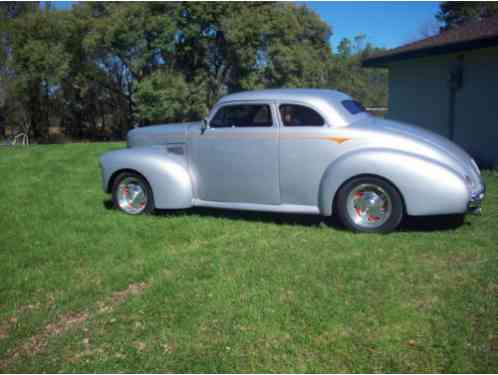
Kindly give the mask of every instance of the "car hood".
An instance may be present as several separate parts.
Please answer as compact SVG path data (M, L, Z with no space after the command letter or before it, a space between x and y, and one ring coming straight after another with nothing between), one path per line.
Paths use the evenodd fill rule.
M477 184L480 180L480 175L479 171L466 151L456 144L448 139L433 132L414 125L404 123L375 117L373 116L366 120L357 122L352 125L353 128L367 130L376 135L375 139L390 139L392 147L399 148L404 151L417 153L447 165L462 174L468 176Z
M189 126L196 125L199 123L172 123L170 124L166 124L142 127L130 130L127 136L127 141L128 147L139 147L155 145L163 145L173 143L184 143L186 142Z

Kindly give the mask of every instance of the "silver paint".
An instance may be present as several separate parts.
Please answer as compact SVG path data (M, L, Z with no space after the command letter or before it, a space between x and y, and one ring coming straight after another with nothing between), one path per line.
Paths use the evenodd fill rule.
M485 188L478 168L466 152L458 146L445 138L418 127L375 117L365 113L352 115L342 107L341 101L351 97L337 91L304 89L283 89L246 92L226 96L215 105L207 118L208 123L222 106L243 103L265 103L271 106L274 126L266 128L202 128L202 122L153 126L131 130L128 135L128 149L107 152L101 158L103 190L109 192L111 178L122 170L134 170L146 178L152 189L156 208L168 209L198 206L284 212L293 212L332 215L334 196L340 187L351 178L362 175L377 175L389 181L400 191L408 215L425 215L465 213L474 197L484 193ZM278 112L278 106L284 103L295 103L311 107L321 114L327 124L320 127L284 127Z

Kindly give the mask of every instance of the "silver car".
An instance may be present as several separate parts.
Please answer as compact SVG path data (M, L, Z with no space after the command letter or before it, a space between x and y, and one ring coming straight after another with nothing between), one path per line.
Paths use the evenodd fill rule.
M105 153L100 159L103 189L111 194L115 207L129 214L149 213L156 209L179 209L197 206L225 209L250 210L310 214L329 216L335 213L347 227L360 232L387 232L395 229L406 215L462 214L479 211L485 188L479 169L473 159L457 145L445 138L417 127L372 116L357 102L345 94L330 90L300 89L281 89L237 93L223 97L212 109L208 117L200 122L162 125L133 129L127 135L128 148Z

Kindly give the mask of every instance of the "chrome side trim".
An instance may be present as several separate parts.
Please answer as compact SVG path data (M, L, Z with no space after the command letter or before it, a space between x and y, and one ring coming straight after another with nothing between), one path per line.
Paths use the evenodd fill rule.
M321 214L317 206L313 206L286 204L277 205L257 204L246 203L224 202L206 201L198 199L192 199L193 206L202 207L207 207L224 209L243 210L255 211L272 212L290 213L305 214L311 214L316 215Z

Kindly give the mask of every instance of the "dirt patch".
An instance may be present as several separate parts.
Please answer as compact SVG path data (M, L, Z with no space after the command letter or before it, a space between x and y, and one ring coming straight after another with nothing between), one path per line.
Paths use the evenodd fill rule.
M150 284L145 282L138 283L133 283L129 284L127 288L123 290L114 292L108 300L104 301L96 302L97 309L96 309L99 314L109 313L113 311L116 306L123 302L128 298L132 296L136 296L142 294L146 288L150 287Z
M2 326L4 325L0 326L0 340L2 340L8 337L9 326Z
M476 255L470 254L467 254L463 255L451 255L447 257L447 260L450 265L459 265L471 263L475 263L481 261L480 257Z
M145 343L140 341L137 341L133 343L133 345L137 350L137 351L141 352L145 350L146 349L146 345Z
M12 327L16 325L17 321L17 316L13 315L10 317L5 321L1 323L0 324L0 340L2 340L8 337L9 337L9 332Z
M72 315L72 314L63 315L61 319L57 322L46 326L45 330L48 335L57 335L62 333L66 331L72 327L80 324L89 318L87 313L80 313Z
M149 284L145 282L140 282L142 283L135 283L129 284L128 288L124 290L116 292L113 293L111 299L114 304L116 304L120 303L126 299L130 296L133 296L142 294L144 290L150 286Z
M72 328L81 324L88 319L88 313L79 313L77 314L68 314L64 315L55 323L51 323L46 326L41 333L33 336L23 344L8 353L6 360L0 363L0 368L4 368L20 357L26 357L35 355L41 351L47 344L50 336L62 334Z
M9 337L9 332L16 324L18 319L17 317L30 312L34 310L38 310L43 304L37 301L36 303L18 306L16 309L15 314L11 316L3 322L0 322L0 341L8 337ZM52 296L50 296L47 302L44 306L47 307L54 303L54 300Z
M424 311L428 311L432 309L435 305L439 303L439 299L437 295L429 295L427 296L423 296L415 300L414 303L415 307L419 310Z
M31 357L37 354L45 348L50 337L63 334L68 331L79 327L90 318L90 312L78 312L76 313L70 313L62 315L55 323L49 323L39 334L35 335L28 339L21 345L8 352L6 358L0 361L0 370L8 366L19 358L27 357ZM129 297L134 296L141 295L145 289L151 285L145 282L129 284L127 288L121 291L114 292L110 298L105 302L102 301L97 303L94 309L98 313L103 313L112 311L114 307L123 302ZM3 325L0 328L0 339L8 337L8 327ZM90 353L89 344L89 339L85 337L85 354Z

